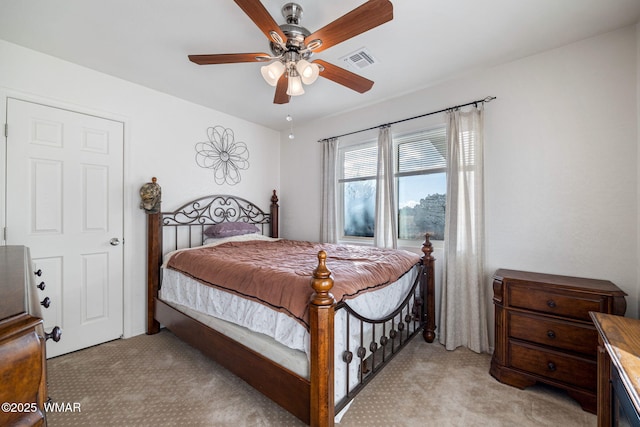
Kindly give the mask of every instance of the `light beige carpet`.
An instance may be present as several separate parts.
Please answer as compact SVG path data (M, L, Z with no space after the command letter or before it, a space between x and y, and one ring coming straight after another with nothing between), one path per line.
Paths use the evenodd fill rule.
M168 331L152 336L143 335L128 339L115 341L49 360L49 393L53 403L78 404L81 412L51 412L47 414L50 427L81 426L301 426L301 422L242 381L175 337ZM536 386L523 390L500 384L488 374L490 356L476 354L463 348L449 353L439 344L427 344L418 336L357 397L339 426L561 426L596 426L596 417L580 409L579 405L561 391L543 386Z

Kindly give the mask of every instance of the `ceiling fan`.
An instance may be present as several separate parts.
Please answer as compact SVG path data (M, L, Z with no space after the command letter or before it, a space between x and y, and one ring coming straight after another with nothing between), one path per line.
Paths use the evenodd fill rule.
M360 93L364 93L372 87L374 82L347 70L322 60L309 61L312 55L374 28L393 19L393 6L389 0L370 0L318 30L312 33L299 24L303 11L301 6L295 3L287 3L281 9L287 23L279 26L259 0L233 0L244 11L266 36L270 42L271 54L261 52L257 53L244 53L189 55L189 60L200 65L252 62L273 62L262 67L261 72L267 83L276 87L274 103L279 104L289 103L290 97L304 93L303 84L312 84L318 76L326 78Z

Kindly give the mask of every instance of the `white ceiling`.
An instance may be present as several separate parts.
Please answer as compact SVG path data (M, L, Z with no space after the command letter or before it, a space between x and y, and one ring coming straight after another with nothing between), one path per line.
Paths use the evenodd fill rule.
M376 82L369 92L360 94L323 78L307 88L305 94L284 105L273 105L274 88L266 84L260 74L260 63L249 63L199 66L187 60L189 54L269 52L268 43L264 35L232 0L0 0L0 39L26 47L239 117L278 130L287 129L286 115L291 114L297 122L328 116L410 92L470 71L493 66L585 38L636 23L640 20L640 0L393 0L394 20L313 56L347 68L338 58L365 46L379 62L375 65L355 72ZM297 0L305 11L300 24L313 32L363 3L363 0ZM262 0L263 4L278 23L285 23L280 11L286 0Z

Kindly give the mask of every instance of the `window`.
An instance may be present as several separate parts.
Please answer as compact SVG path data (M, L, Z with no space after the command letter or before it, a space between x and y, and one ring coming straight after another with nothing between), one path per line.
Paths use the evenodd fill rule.
M398 239L411 240L421 240L427 230L431 232L434 240L444 240L445 201L446 193L446 131L444 126L434 129L393 136L394 145L396 189L398 212ZM343 238L373 238L375 230L375 213L377 148L376 141L369 141L362 144L339 148L339 191Z
M446 188L446 155L447 147L445 126L437 129L402 136L393 140L396 145L397 163L396 180L399 210L398 215L399 239L416 240L421 239L426 231L431 232L434 240L444 240Z

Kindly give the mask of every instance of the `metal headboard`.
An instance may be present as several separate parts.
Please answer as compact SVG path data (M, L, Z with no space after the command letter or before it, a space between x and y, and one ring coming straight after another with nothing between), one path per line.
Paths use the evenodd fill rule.
M262 234L277 237L277 198L275 190L271 199L271 212L267 213L255 204L243 198L230 195L211 195L202 197L189 202L174 211L161 213L161 221L164 245L163 252L202 245L206 237L203 231L210 225L228 222L242 222L257 225L261 230Z

